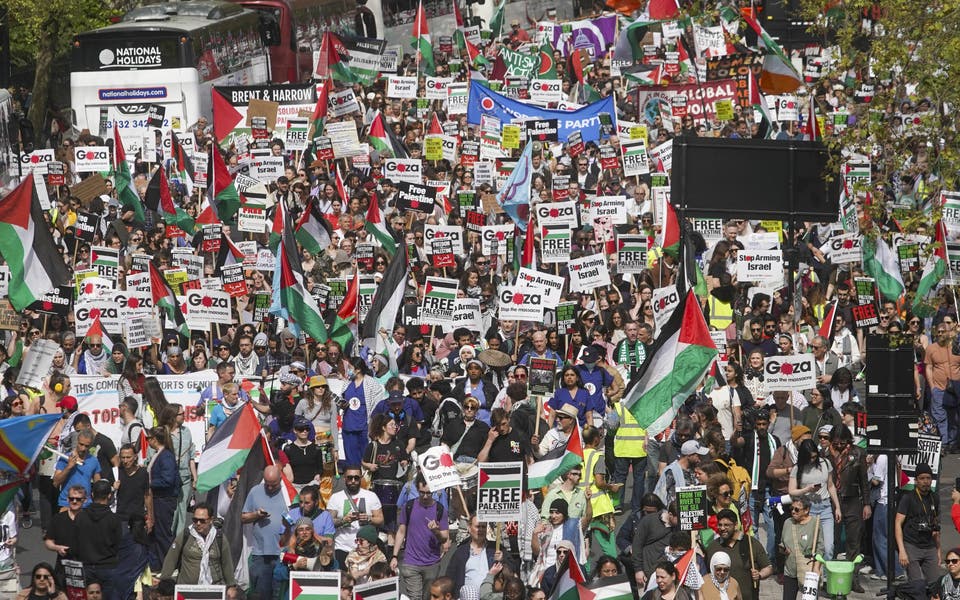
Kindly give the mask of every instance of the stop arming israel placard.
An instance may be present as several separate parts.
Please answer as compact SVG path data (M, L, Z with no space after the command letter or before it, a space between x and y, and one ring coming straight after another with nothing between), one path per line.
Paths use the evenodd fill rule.
M764 372L766 388L769 391L803 391L813 388L816 384L816 376L814 362L814 356L810 353L790 356L774 356L766 358L764 364Z
M648 240L647 236L626 234L617 236L617 271L622 274L631 273L640 273L647 269L647 264Z
M502 288L499 298L499 318L505 320L512 320L534 322L543 322L545 300L544 293L541 289L531 288L522 288L518 286Z
M522 490L522 462L479 463L479 476L477 494L477 513L478 521L488 523L521 520Z
M736 264L736 274L738 282L767 283L777 285L783 281L783 273L782 256L779 251L741 251Z
M427 277L421 313L421 323L429 325L443 325L453 323L457 292L459 283L454 279Z
M536 289L544 292L544 306L547 308L555 308L560 301L562 291L564 282L564 278L544 273L523 267L519 269L516 281L516 287L519 289Z
M570 280L570 287L572 292L588 292L594 289L611 285L609 271L606 266L606 257L603 253L571 260L569 264Z

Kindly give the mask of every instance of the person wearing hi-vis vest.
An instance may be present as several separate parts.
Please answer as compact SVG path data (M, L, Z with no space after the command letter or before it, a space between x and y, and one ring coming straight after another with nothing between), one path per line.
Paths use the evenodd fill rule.
M593 538L600 546L602 553L612 556L616 556L616 545L614 539L614 507L609 493L616 494L624 484L609 483L602 445L604 439L599 429L589 425L584 428L582 435L584 460L582 475L578 487L584 490L590 488L589 501L591 505L593 518L589 526Z
M647 467L646 432L639 424L628 409L620 402L615 402L613 408L613 412L608 415L612 421L614 417L617 421L613 445L614 457L614 470L612 481L616 484L620 484L619 493L619 504L616 512L621 512L626 503L626 483L629 470L633 469L633 485L630 504L631 513L640 509L640 503L645 490L645 482Z

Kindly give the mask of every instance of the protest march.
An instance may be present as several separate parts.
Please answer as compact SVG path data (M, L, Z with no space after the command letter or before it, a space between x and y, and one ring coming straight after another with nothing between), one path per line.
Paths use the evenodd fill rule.
M292 10L267 19L246 3L186 2L137 7L111 25L75 35L70 75L74 114L19 150L0 200L0 370L4 392L0 407L0 598L487 600L553 599L742 600L815 598L840 563L852 565L846 594L913 585L917 597L954 597L960 577L960 550L941 549L939 486L947 486L947 456L960 451L960 335L955 288L960 267L960 193L950 171L955 109L901 71L837 35L785 39L772 10L751 2L615 1L544 10L521 3L357 2L335 16ZM868 43L891 14L831 5L820 17L829 29L848 9ZM33 526L40 530L45 562L18 562L15 546ZM153 18L184 29L179 43L138 27ZM759 171L762 160L789 156L789 177ZM755 189L773 176L791 197ZM816 169L801 172L799 152L817 153ZM26 110L24 93L12 94L12 111ZM167 81L167 61L189 57Z

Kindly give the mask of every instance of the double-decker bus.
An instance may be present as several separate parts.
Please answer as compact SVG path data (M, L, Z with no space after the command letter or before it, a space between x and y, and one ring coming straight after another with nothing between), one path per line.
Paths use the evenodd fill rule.
M115 121L125 137L146 134L149 105L163 106L163 128L186 129L203 114L210 115L211 87L215 85L255 85L270 82L270 60L263 34L266 29L263 16L238 4L225 2L192 1L153 4L130 10L118 23L79 35L74 39L71 72L71 102L79 129L108 136Z

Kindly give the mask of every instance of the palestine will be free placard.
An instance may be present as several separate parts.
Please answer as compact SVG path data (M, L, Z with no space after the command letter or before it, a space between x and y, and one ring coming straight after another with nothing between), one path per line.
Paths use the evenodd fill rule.
M477 496L477 516L479 521L488 523L520 520L521 516L522 494L522 475L523 461L511 462L480 463Z
M427 277L421 313L421 323L429 325L443 325L453 323L459 282L454 279Z

